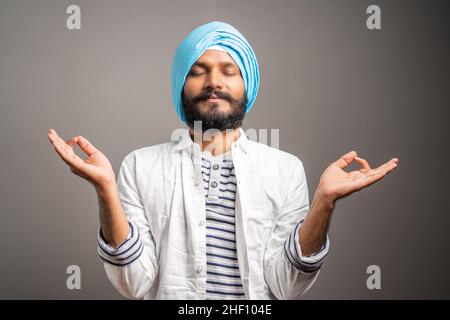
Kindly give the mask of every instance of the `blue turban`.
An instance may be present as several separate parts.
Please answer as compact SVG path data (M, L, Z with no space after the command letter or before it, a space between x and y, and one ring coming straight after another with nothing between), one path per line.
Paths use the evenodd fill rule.
M186 77L192 66L197 60L210 46L217 45L224 49L234 60L240 69L245 86L248 102L246 108L246 113L250 110L255 100L258 93L260 78L258 65L255 54L250 45L243 35L235 28L229 24L215 21L200 26L190 32L178 47L175 54L172 67L171 79L172 87L172 98L174 107L181 120L187 124L184 114L182 105L181 96Z

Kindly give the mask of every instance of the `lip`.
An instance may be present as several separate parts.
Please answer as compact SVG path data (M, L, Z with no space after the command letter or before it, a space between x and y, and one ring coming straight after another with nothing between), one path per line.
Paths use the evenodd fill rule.
M211 97L206 100L207 101L218 101L223 100L223 99L216 97Z

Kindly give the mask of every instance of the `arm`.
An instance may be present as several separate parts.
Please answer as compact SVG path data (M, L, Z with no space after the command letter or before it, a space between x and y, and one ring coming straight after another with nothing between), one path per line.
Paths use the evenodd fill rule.
M325 243L326 237L330 222L332 211L335 204L328 200L321 190L317 190L315 194L308 214L299 231L299 235L300 247L302 248L302 252L305 256L309 256L319 251Z
M55 131L51 129L48 135L49 140L62 160L67 163L73 173L88 181L95 187L98 196L100 211L100 228L98 234L98 253L103 261L109 279L120 293L129 298L141 298L149 291L153 284L157 273L157 264L154 244L135 182L134 175L128 168L125 159L120 170L117 184L116 185L114 172L108 159L85 138L81 136L75 136L66 142L59 137ZM77 156L72 149L76 143L88 157L84 160Z
M321 177L308 215L299 231L299 239L303 254L309 255L320 250L325 242L326 235L330 222L332 212L336 201L375 183L397 167L398 159L394 158L377 168L372 169L366 160L357 156L356 151L351 151L332 163L324 172ZM361 169L349 172L343 170L355 160L361 167Z
M311 287L315 281L326 258L330 244L327 234L333 209L337 200L374 183L396 168L399 159L395 158L375 169L371 169L367 161L356 156L356 152L352 151L346 154L328 167L322 175L314 196L311 206L309 208L307 182L302 162L297 159L292 174L285 206L281 210L277 223L269 241L264 260L264 271L266 282L277 299L297 299ZM343 170L355 159L363 168L349 173Z
M264 257L264 274L266 282L270 290L277 299L297 299L313 285L319 273L320 267L323 264L329 248L329 241L327 236L326 241L320 252L313 256L307 257L302 254L298 238L298 230L302 229L302 225L309 214L309 199L307 181L303 166L300 159L296 158L289 168L289 173L291 178L288 184L287 196L282 207L280 207L275 225L268 241Z
M96 189L97 193L100 211L100 226L103 238L108 243L115 247L124 242L130 231L130 227L121 205L119 198L116 183L108 185L102 186Z
M158 271L158 267L155 242L145 212L141 197L136 182L136 176L133 163L134 159L132 154L124 158L120 169L117 181L117 187L118 197L129 226L129 232L125 241L115 248L109 245L102 236L102 228L98 233L98 252L104 263L105 270L109 279L116 289L123 295L132 299L140 299L151 290L156 278Z
M116 246L124 240L129 231L129 227L125 216L121 207L117 191L114 172L110 163L106 156L92 145L87 139L81 136L76 136L70 139L66 142L58 136L55 130L49 129L48 137L56 152L69 167L71 172L90 182L93 185L97 192L100 210L100 224L106 241L114 246ZM85 161L75 154L73 147L76 143L88 157Z

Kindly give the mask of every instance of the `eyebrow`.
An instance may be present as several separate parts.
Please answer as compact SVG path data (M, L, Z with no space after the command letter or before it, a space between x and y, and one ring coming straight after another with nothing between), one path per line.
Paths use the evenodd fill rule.
M199 67L208 68L209 66L210 65L206 63L201 61L197 61L191 66L193 67L197 66ZM219 65L221 65L223 67L228 67L230 66L238 68L238 67L235 63L229 62L220 62Z

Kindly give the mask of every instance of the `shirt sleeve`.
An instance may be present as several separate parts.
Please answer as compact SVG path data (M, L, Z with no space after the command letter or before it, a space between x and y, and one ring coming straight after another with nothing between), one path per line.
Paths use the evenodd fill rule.
M98 252L101 259L105 262L118 266L125 266L133 262L140 257L143 251L144 247L143 243L140 236L139 230L135 224L135 223L129 221L130 230L127 236L123 243L114 248L107 243L105 241L102 234L101 228L99 228L98 235Z
M329 238L327 233L326 240L323 245L319 251L313 254L306 256L303 255L302 252L299 239L299 231L304 221L305 220L301 220L293 229L289 237L285 242L284 247L285 253L290 262L297 268L305 272L312 272L317 270L321 267L324 262L329 250L330 243Z
M130 231L125 241L115 248L106 243L99 228L97 239L98 245L97 251L102 261L108 278L116 289L124 296L130 299L141 299L153 288L158 272L158 267L156 250L156 246L138 187L136 177L136 168L135 164L136 160L132 152L123 161L120 168L117 180L117 185L120 202L127 219L130 226Z
M275 298L291 300L299 299L315 282L320 272L321 267L326 259L330 244L328 236L323 248L316 254L309 256L302 255L298 237L298 231L307 215L309 211L309 197L306 177L302 162L295 156L292 161L283 162L283 168L288 171L283 173L288 182L286 184L286 196L284 202L280 206L274 226L266 246L264 257L264 275L266 283Z

